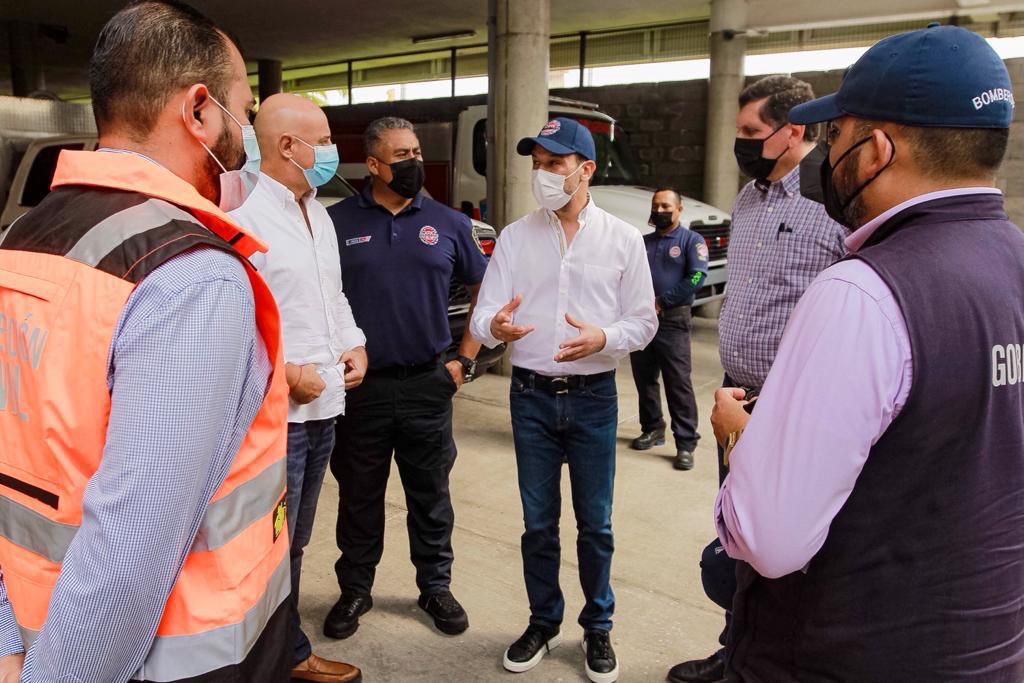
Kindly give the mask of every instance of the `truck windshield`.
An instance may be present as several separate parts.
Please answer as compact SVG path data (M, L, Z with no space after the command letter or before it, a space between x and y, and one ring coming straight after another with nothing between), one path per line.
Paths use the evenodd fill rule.
M619 126L606 120L579 116L573 117L590 130L595 142L597 157L597 171L592 181L592 185L634 185L638 183L636 165L626 132Z
M636 163L629 142L628 134L619 126L605 119L588 117L584 115L556 112L549 112L552 118L559 116L570 116L587 127L594 137L597 156L597 172L591 184L598 185L639 185ZM481 118L475 125L473 132L473 143L472 158L474 170L481 176L486 176L487 159L486 120Z

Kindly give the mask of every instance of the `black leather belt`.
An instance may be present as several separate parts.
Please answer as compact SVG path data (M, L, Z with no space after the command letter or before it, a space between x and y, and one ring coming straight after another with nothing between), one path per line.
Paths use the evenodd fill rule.
M553 394L565 394L572 390L579 390L607 379L614 378L615 370L589 375L548 376L539 374L533 371L514 366L512 374L530 388L541 390Z
M367 375L395 377L401 379L435 370L441 361L443 356L439 354L433 359L424 363L413 365L397 365L378 368L372 368L367 371Z

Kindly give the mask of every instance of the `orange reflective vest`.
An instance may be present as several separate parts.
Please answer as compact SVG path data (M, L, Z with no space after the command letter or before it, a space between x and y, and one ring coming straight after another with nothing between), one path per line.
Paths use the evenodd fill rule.
M198 534L169 597L152 648L135 679L170 682L203 675L202 680L279 680L292 662L286 599L290 591L288 540L284 522L287 394L277 309L269 289L245 258L264 247L186 182L150 161L128 154L63 151L59 160L52 192L39 206L10 227L0 246L0 430L0 569L27 649L46 624L48 605L68 546L81 523L84 488L101 463L111 403L107 381L108 355L117 323L132 289L152 270L185 250L216 247L236 255L245 263L255 300L256 326L275 365L268 391L223 483L212 498Z

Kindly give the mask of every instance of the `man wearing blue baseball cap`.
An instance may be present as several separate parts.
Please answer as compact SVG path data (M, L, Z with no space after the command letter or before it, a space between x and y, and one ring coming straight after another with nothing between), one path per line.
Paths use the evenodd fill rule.
M716 503L716 526L727 553L740 561L729 642L728 674L740 681L955 681L1018 682L1024 679L1024 380L1021 347L1024 337L1024 235L1009 220L993 180L1006 150L1014 103L1006 67L982 37L955 26L935 26L885 39L870 49L850 70L837 93L792 109L790 121L805 124L829 121L828 150L820 170L827 213L850 229L848 258L822 272L796 306L754 411L748 416L737 393L720 389L712 419L719 440L734 443L728 475Z
M648 346L657 329L654 289L641 232L595 205L587 190L596 170L594 141L588 129L575 120L558 117L545 125L538 136L525 138L517 144L518 154L533 157L533 193L540 208L502 230L482 284L471 326L472 336L491 348L502 342L510 343L513 372L510 391L510 407L525 528L522 538L524 573L531 614L528 629L505 651L503 666L516 674L532 669L561 639L560 630L565 604L559 584L560 549L561 467L567 461L578 531L577 550L580 580L586 602L578 620L584 630L585 672L592 683L614 683L620 670L609 635L615 603L609 577L614 544L611 518L618 408L614 370L629 353Z

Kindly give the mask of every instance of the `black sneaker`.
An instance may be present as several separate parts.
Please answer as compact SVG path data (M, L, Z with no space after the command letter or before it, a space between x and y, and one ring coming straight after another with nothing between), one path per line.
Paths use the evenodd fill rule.
M515 673L520 673L528 671L536 666L545 655L560 644L561 640L559 627L546 627L539 625L531 624L519 639L506 649L503 659L503 665L506 670Z
M346 639L355 633L359 625L359 617L369 611L373 605L372 598L368 595L344 593L331 609L324 622L323 632L328 637L336 639Z
M665 444L665 429L661 428L642 432L640 436L634 439L631 443L631 448L638 450L648 450L655 446Z
M694 458L692 452L683 449L679 449L673 461L673 467L678 470L686 471L692 469L694 465Z
M433 618L435 626L444 633L450 635L457 635L466 631L469 625L468 616L461 605L450 591L446 591L429 595L421 595L418 600L418 605Z
M618 680L619 672L618 662L607 631L593 630L585 632L583 641L581 643L586 654L585 667L587 678L593 683L613 683Z

